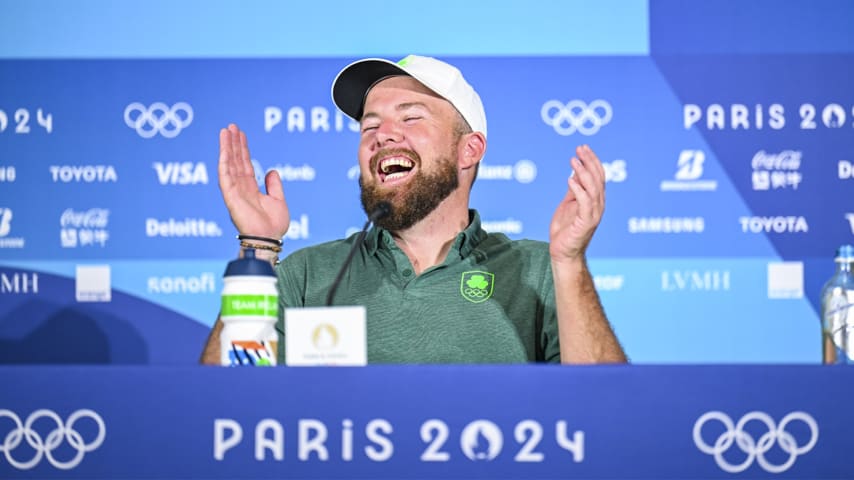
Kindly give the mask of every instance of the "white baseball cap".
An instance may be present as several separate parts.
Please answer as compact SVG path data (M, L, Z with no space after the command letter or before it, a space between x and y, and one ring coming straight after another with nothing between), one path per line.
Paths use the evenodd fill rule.
M343 113L358 121L363 114L364 102L369 91L375 84L387 77L405 75L412 77L437 94L451 103L467 122L473 131L487 134L486 118L481 99L475 90L463 77L459 69L447 63L431 57L410 55L396 62L378 58L363 59L349 64L338 73L332 85L332 97L334 102Z

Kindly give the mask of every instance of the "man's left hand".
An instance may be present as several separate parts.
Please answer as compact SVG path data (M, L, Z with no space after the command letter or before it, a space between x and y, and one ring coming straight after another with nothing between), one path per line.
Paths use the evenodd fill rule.
M597 156L587 144L576 148L576 156L569 161L574 173L568 178L568 191L554 213L550 227L550 253L553 261L560 263L583 260L588 245L603 215L605 204L605 170Z

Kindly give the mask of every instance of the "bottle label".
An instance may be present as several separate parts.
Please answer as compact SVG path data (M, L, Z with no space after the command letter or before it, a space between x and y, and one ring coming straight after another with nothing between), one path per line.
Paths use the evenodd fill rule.
M276 360L277 341L236 340L229 342L231 347L228 352L227 359L225 365L234 367L241 366L276 366Z
M265 317L277 317L278 307L277 297L274 295L253 295L240 294L236 295L226 295L222 296L221 310L220 316L242 316Z

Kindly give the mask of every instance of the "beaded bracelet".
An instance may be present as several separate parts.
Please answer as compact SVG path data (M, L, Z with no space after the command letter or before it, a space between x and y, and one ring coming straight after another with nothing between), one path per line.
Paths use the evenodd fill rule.
M266 245L247 242L242 240L240 243L240 246L246 248L250 248L264 250L268 250L277 253L277 254L282 251L282 247L280 246Z
M240 234L236 236L238 240L252 240L261 241L278 245L278 246L282 246L283 243L281 239L278 240L273 238L257 236Z

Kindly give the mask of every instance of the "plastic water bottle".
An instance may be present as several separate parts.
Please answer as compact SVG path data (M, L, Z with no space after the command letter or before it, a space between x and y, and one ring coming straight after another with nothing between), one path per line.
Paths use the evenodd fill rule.
M242 258L229 262L224 275L224 285L222 293L220 316L223 326L220 336L221 344L221 366L276 366L278 337L274 328L278 318L278 301L276 285L277 278L270 263L256 258L254 249L244 249Z
M845 364L854 363L854 274L851 269L854 264L854 245L844 245L838 248L835 259L836 270L833 276L827 281L822 289L821 294L822 346L824 364Z

